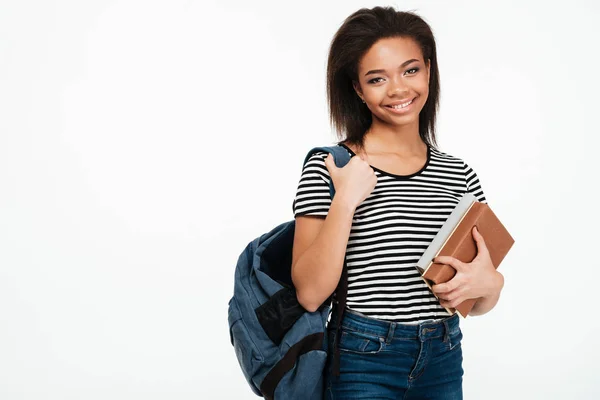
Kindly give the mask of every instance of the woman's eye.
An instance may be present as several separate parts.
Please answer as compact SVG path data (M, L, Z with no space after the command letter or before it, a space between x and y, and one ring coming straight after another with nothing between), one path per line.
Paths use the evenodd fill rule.
M417 73L419 70L419 68L417 67L413 68L410 69L406 71L408 72L413 71L415 72L409 74L409 75L413 75ZM379 80L384 78L376 78L369 80L368 83L379 83Z

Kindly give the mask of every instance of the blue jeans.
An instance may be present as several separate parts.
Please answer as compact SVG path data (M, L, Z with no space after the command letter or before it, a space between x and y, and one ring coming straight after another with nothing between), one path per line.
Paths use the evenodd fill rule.
M458 313L438 322L428 321L415 325L410 325L374 319L346 309L340 329L339 339L340 359L340 377L332 376L333 346L329 346L330 351L325 384L325 399L412 399L457 400L462 399L462 378L463 374L461 341L462 337ZM334 311L328 332L330 344L333 344L335 328Z

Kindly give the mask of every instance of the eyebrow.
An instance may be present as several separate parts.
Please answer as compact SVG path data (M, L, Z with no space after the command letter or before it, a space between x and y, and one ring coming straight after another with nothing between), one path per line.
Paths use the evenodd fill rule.
M368 71L365 75L366 76L372 74L383 73L386 71L383 69L378 69L376 70L372 70ZM418 61L420 61L417 59L410 59L401 64L399 68L402 68L408 65L413 62Z

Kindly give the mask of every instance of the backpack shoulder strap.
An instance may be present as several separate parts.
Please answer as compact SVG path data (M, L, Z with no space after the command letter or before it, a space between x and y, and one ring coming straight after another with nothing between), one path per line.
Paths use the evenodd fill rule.
M335 165L339 168L343 167L351 160L351 156L345 148L339 145L334 146L327 146L315 147L310 150L306 156L303 165L304 166L308 161L313 154L317 152L326 152L331 153L334 159ZM335 190L332 179L330 179L330 193L332 200L335 194Z

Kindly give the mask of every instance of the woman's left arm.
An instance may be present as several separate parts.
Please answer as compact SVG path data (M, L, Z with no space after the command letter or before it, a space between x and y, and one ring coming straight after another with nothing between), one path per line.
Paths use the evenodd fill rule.
M495 269L482 236L475 226L472 231L477 247L477 256L469 263L465 263L453 257L447 256L440 256L435 258L434 262L450 265L456 270L456 274L450 281L432 286L432 290L440 300L440 304L447 308L454 308L467 299L478 299L468 315L482 315L494 308L498 301L504 284L504 276Z

